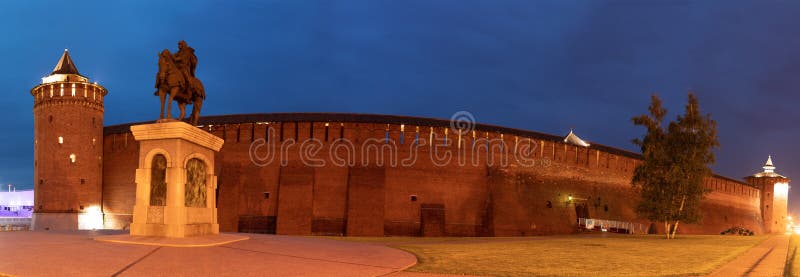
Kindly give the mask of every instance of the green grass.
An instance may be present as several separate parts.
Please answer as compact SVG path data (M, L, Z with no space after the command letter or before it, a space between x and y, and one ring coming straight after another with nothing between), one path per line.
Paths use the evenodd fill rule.
M790 238L790 242L787 257L786 265L785 270L786 276L800 276L800 238L797 234L793 234Z
M660 236L611 235L607 236L569 236L512 238L341 238L347 240L366 242L381 243L413 253L417 256L419 263L407 271L419 272L501 276L529 276L533 275L584 276L607 275L622 276L650 276L701 275L711 272L764 240L767 236L728 236L712 235L708 236L688 235L679 236L674 240L667 240Z

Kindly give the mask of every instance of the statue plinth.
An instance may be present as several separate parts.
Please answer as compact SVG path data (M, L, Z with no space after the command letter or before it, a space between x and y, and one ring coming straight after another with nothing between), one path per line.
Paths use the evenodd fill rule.
M136 173L136 201L134 206L133 221L130 227L130 234L136 236L187 237L219 233L215 195L218 180L214 174L214 154L220 150L225 141L213 135L189 124L177 121L131 126L131 130L140 147L139 164Z

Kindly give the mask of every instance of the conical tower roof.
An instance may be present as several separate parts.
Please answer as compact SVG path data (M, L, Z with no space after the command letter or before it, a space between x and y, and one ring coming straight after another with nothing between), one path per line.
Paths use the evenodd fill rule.
M787 178L775 172L776 167L775 167L771 158L771 155L769 155L767 161L766 161L764 166L762 167L764 171L751 175L754 177L778 177Z
M52 72L51 75L60 74L71 74L80 75L80 74L67 49L65 50Z

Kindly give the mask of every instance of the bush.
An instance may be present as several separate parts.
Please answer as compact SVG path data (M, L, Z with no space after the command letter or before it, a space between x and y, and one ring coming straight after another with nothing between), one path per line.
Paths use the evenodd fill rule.
M732 227L721 232L720 231L720 235L725 235L730 234L734 235L747 236L753 236L754 232L750 230L740 226L734 226Z

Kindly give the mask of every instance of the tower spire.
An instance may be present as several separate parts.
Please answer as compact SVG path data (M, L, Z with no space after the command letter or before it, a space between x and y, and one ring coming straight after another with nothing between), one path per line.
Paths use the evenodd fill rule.
M775 167L771 159L771 154L770 156L769 154L768 159L763 167L765 173L773 173L775 169Z
M71 74L80 75L80 74L67 49L65 49L64 52L50 75L59 74Z

